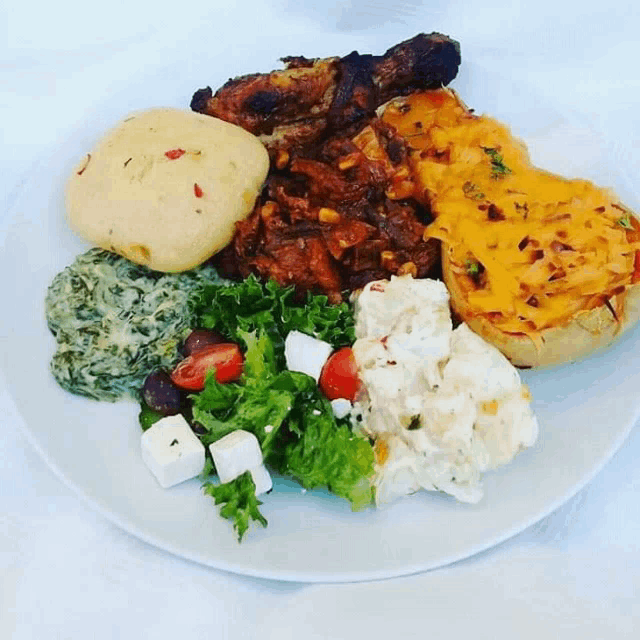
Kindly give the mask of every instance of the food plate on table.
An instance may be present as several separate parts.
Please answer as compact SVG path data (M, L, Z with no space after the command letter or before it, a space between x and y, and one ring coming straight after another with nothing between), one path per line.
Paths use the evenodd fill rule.
M133 95L118 94L102 107L100 117L83 126L41 163L13 208L2 257L5 273L16 273L12 280L3 283L3 298L14 312L4 316L6 344L2 354L8 386L22 414L32 442L59 476L109 519L145 541L183 557L218 568L254 576L303 581L347 581L397 576L448 564L499 543L543 517L583 487L619 447L638 417L640 404L634 399L640 373L627 353L635 348L640 333L635 328L609 348L574 364L521 373L531 392L540 427L538 441L506 467L485 474L485 497L475 505L461 504L439 494L421 492L383 508L352 512L348 505L323 490L303 491L295 481L274 477L274 491L265 499L262 510L269 523L268 529L256 529L239 545L227 523L220 518L197 478L164 491L141 462L138 408L133 402L100 403L68 394L57 386L45 365L52 352L52 342L44 321L44 296L53 276L88 248L66 225L63 190L70 170L103 133L129 110ZM534 163L566 175L589 178L599 184L613 187L627 204L637 210L637 203L611 169L605 145L589 127L539 101L527 110L515 98L521 93L518 81L508 82L493 70L476 68L469 60L469 70L451 84L477 112L497 115L528 143ZM166 78L163 103L186 106L191 95L174 95ZM144 100L144 85L133 90L135 108L154 107ZM193 88L216 80L200 71L191 84ZM241 72L250 72L259 65L248 56ZM353 48L345 36L344 54ZM292 52L278 50L274 59ZM222 70L218 76L222 84L227 75ZM159 80L149 76L149 85Z

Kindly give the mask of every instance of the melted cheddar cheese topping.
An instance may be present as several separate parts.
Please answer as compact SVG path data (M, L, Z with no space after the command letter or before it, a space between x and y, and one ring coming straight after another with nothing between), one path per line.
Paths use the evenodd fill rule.
M640 246L640 226L628 209L618 203L613 194L585 180L563 178L531 166L525 145L511 134L507 127L489 117L473 115L451 90L444 89L412 95L386 107L383 119L394 127L409 145L408 163L416 187L415 196L430 206L435 219L424 235L440 239L467 300L467 313L473 316L483 315L501 330L510 333L531 335L550 327L566 325L577 312L605 304L638 279L636 251Z

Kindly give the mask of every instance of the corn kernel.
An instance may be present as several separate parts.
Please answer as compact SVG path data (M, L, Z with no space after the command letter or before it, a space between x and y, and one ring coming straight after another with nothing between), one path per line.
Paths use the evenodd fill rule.
M498 402L495 400L491 400L493 401L482 403L482 411L490 415L496 415L498 411Z
M278 169L284 169L287 165L290 159L290 154L285 150L279 150L277 154L276 160L275 164Z
M398 275L406 275L408 274L415 278L417 275L417 267L414 262L409 261L401 265L398 271Z
M268 201L262 206L260 210L260 214L263 219L267 219L273 215L276 211L278 207L277 203L272 201Z
M357 154L353 153L346 156L338 162L338 168L342 171L349 169L357 165L359 159Z
M391 263L395 258L395 253L391 251L386 250L381 252L380 256L382 265L384 266L387 264Z
M389 448L387 443L382 439L380 438L376 440L374 447L374 454L375 460L378 465L384 465L387 460L389 456Z
M398 200L407 198L413 195L415 188L413 182L406 180L397 183L390 188L386 192L387 197L392 200Z
M333 209L325 207L321 207L318 212L318 218L319 222L331 224L335 224L340 223L341 217L339 213Z

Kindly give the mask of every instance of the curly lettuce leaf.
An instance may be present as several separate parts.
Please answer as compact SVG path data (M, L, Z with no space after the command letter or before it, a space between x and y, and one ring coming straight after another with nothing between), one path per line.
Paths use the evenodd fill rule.
M267 333L262 331L258 335L258 331L247 332L242 330L238 330L239 335L246 348L246 352L244 356L243 381L246 384L251 384L263 381L277 374L277 365L273 342Z
M249 527L251 521L259 522L264 528L269 523L259 510L259 506L263 504L255 495L255 484L249 471L248 471L229 482L222 484L205 483L204 488L205 493L213 497L216 505L222 505L219 512L222 517L231 521L238 536L238 541L241 542Z
M211 410L201 399L194 401L193 414L194 420L204 427L208 433L201 436L201 441L207 446L235 430L241 429L253 433L260 443L264 459L268 458L279 430L290 411L294 402L294 395L289 392L257 387L242 387L237 401L222 416L220 411ZM211 383L206 382L211 396L212 388L216 385L220 385L214 379Z
M348 500L351 504L353 511L368 507L374 499L373 490L369 480L373 473L374 458L372 446L367 439L352 432L346 421L336 421L327 399L318 392L310 398L306 398L303 406L298 406L291 418L290 428L299 434L299 438L286 444L279 472L295 477L306 489L322 488L326 487L332 493Z
M314 380L304 374L288 371L276 373L272 342L267 334L239 332L247 348L244 371L240 383L218 383L213 373L207 374L204 391L192 396L193 419L208 431L201 438L205 447L235 430L241 429L254 433L260 443L264 459L268 459L273 449L279 432L294 404L296 394L316 386Z
M302 373L285 370L277 374L273 358L273 343L268 335L241 331L240 335L247 346L245 371L240 383L220 384L211 373L207 377L204 391L193 396L193 418L208 431L200 438L206 446L235 430L241 429L254 433L260 443L265 463L283 474L292 476L308 489L326 487L333 493L350 501L355 510L371 504L373 495L369 480L373 472L373 450L368 440L353 434L345 419L338 424L328 401L319 390L314 379Z
M330 305L326 296L307 293L303 298L297 297L293 287L285 288L272 281L263 284L255 276L251 275L242 282L222 285L212 284L199 291L192 297L191 304L199 326L215 329L237 342L243 341L243 336L256 330L269 336L273 344L275 362L280 370L285 367L284 350L284 340L290 331L297 330L327 341L336 348L351 345L355 339L354 319L349 305L344 302L337 305Z

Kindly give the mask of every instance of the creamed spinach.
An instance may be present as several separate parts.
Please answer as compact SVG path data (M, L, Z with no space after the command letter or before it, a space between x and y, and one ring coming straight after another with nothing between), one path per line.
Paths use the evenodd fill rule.
M172 368L180 359L179 345L189 332L193 315L189 302L192 293L205 284L220 281L214 269L206 266L178 274L160 273L135 264L113 253L94 248L77 257L75 261L55 277L47 292L45 309L48 327L56 338L57 348L51 360L51 370L58 383L70 392L99 400L115 401L128 396L136 398L146 376L156 368Z

